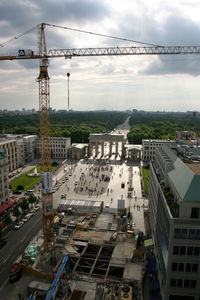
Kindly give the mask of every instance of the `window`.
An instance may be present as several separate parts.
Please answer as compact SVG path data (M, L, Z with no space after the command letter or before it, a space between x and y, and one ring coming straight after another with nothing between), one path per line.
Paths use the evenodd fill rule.
M191 210L191 218L200 218L200 208L193 207Z
M195 229L189 229L189 238L192 239L195 237Z
M193 247L188 247L187 250L187 254L188 256L193 255Z
M177 271L177 263L172 263L172 271Z
M199 256L200 250L200 248L198 247L194 247L194 254L195 256Z
M196 229L195 239L196 237L196 239L200 239L200 229Z
M177 286L176 284L177 288L182 288L183 280L181 279L177 279Z
M185 255L186 249L186 247L185 246L181 246L180 249L180 255Z
M192 264L192 272L198 272L198 264Z
M186 266L185 272L186 271L187 272L191 272L191 264L187 263Z
M190 280L184 280L184 288L189 288L190 286Z
M190 287L192 288L196 288L196 280L191 280Z
M178 266L178 271L180 272L184 271L184 263L179 263Z
M187 229L181 228L175 228L174 233L174 238L187 238Z
M171 279L170 284L171 287L176 287L176 280L175 279Z

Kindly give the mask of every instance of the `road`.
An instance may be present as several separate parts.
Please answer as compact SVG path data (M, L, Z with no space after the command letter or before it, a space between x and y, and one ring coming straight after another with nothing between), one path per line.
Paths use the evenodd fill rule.
M117 126L116 129L115 129L111 132L114 134L119 134L117 133L124 134L125 138L126 138L129 131L130 131L130 127L129 123L130 115L125 121L124 123Z
M8 280L8 271L10 267L16 260L24 251L30 242L38 233L41 230L42 226L42 218L41 209L40 209L18 230L13 230L11 231L6 235L7 243L1 250L0 248L0 299L3 299L3 295L1 295L1 289Z

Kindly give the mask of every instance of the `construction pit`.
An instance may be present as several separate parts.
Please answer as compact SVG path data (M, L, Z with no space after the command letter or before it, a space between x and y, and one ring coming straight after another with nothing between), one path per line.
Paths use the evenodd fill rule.
M64 256L69 256L69 267L65 269L57 284L56 291L51 299L82 299L86 300L115 299L142 299L142 282L144 274L145 259L145 255L140 243L140 247L138 250L138 234L134 234L134 230L122 231L123 226L122 216L118 216L106 213L80 213L71 211L68 213L62 213L57 217L57 221L54 225L56 248L50 252L43 253L41 249L43 240L42 235L34 245L28 247L37 248L37 255L30 251L22 256L20 261L23 271L21 279L8 288L7 284L4 288L8 293L8 299L19 299L16 297L9 296L9 291L17 296L19 290L27 299L30 294L34 295L33 299L45 299L47 292Z

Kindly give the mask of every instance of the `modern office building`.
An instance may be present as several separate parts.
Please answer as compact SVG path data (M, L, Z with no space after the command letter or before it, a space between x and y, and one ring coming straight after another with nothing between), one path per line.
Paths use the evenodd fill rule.
M0 149L4 150L8 159L8 171L11 172L19 167L18 153L18 149L16 140L9 139L11 140L5 139L0 139Z
M8 141L10 141L15 140L17 145L18 165L18 167L22 167L27 164L30 163L35 160L36 156L36 140L39 138L35 135L17 134L4 134L1 136L3 140Z
M22 136L17 136L16 139L18 148L19 166L21 167L35 160L36 156L36 142L38 138L36 135L20 135Z
M8 196L9 189L8 182L8 159L4 150L0 149L0 204L4 204L3 203L6 199Z
M200 163L195 161L189 163L185 163L183 158L181 159L168 147L164 146L155 148L155 159L150 164L149 193L149 215L157 262L157 269L159 278L162 297L163 300L200 300Z
M165 140L147 139L143 139L142 141L143 161L154 161L155 151L156 148L161 146L165 145L171 148L175 147L176 146L176 142L172 140Z
M68 157L68 150L71 144L71 138L55 137L51 137L51 158L54 159L63 159ZM40 140L38 137L37 142L37 147L36 149L38 159L40 156Z

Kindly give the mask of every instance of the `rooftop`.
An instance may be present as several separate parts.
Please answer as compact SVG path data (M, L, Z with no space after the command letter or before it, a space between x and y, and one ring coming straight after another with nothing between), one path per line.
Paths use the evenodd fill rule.
M161 143L176 143L175 140L173 140L167 139L169 140L163 139L164 140L160 139L142 139L142 142L146 142Z
M164 150L164 154L162 155L167 155L171 162L170 166L167 172L167 174L170 180L174 186L182 201L189 202L200 202L199 192L200 180L200 163L192 164L188 164L183 161L178 157L168 148L164 146L162 149Z

